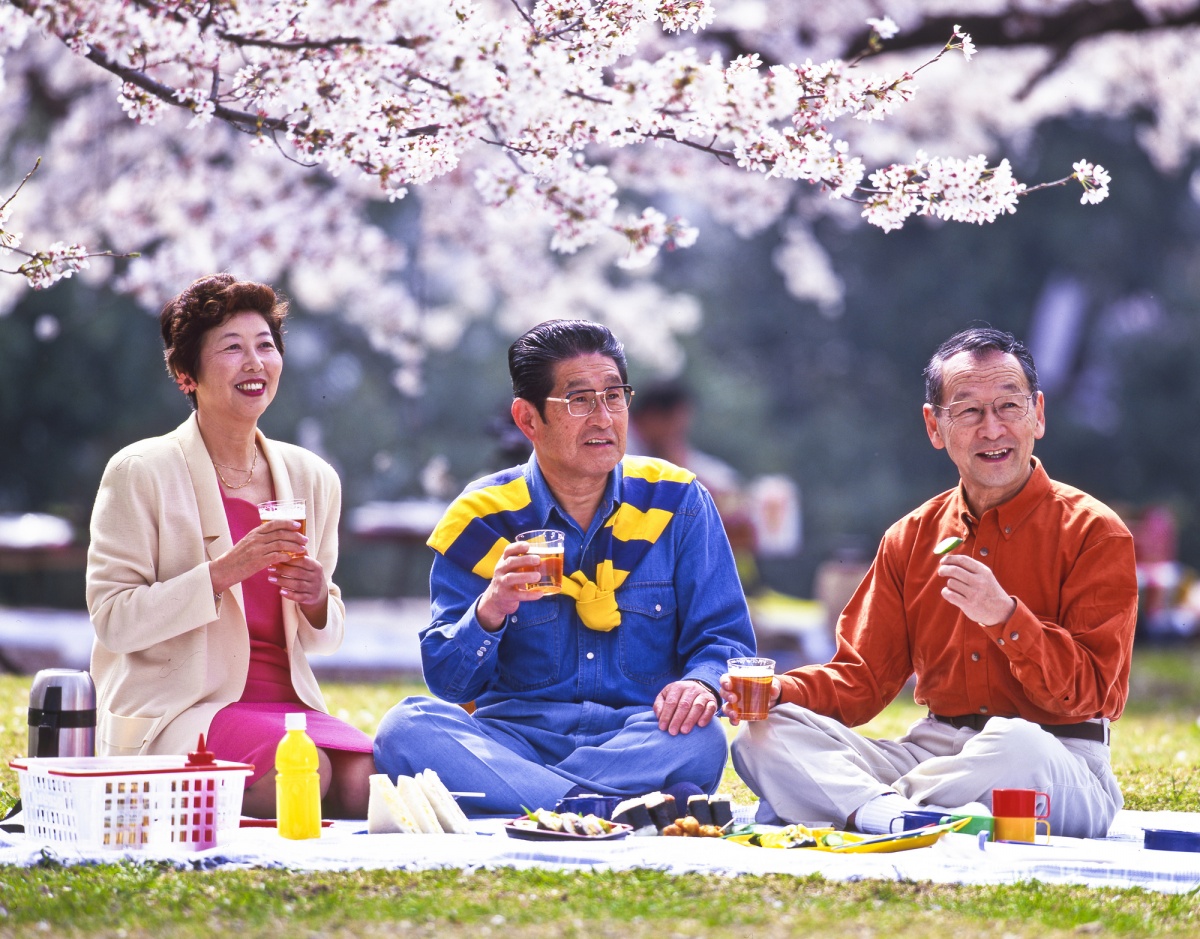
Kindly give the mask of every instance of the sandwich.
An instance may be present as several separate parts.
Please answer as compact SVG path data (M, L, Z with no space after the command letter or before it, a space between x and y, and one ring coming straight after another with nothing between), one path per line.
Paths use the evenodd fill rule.
M450 792L433 769L427 768L416 775L416 780L431 806L443 831L450 833L473 834L475 829Z
M443 829L432 806L417 780L410 776L398 776L396 782L396 788L402 798L417 826L417 830L423 833L442 833Z
M374 774L369 777L368 831L372 834L393 833L411 833L419 830L403 799L386 774Z

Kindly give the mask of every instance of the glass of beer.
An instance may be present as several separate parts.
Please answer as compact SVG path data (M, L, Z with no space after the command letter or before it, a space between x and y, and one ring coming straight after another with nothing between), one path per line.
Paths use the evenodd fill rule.
M561 530L529 530L516 536L516 541L528 544L529 548L526 558L537 563L526 566L525 570L540 570L540 579L536 582L525 585L524 590L539 591L543 595L560 593L562 588L563 563L565 547L565 536Z
M259 503L257 507L259 512L260 521L264 523L271 521L286 520L297 521L301 524L299 531L302 535L306 534L306 503L304 499L293 499ZM298 552L288 552L292 558L304 556L305 550Z
M768 715L771 699L772 680L774 675L775 661L769 658L755 657L741 657L727 660L728 673L730 677L730 690L737 695L737 711L741 721L765 720Z

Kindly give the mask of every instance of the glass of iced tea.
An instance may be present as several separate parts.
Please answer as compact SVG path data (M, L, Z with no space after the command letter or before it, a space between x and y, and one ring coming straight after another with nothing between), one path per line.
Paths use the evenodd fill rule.
M298 521L300 525L300 534L306 534L306 503L304 499L293 499L264 502L257 505L261 522L284 520ZM288 552L292 558L303 556L306 552L302 551L298 552Z
M740 657L727 660L728 673L730 677L730 690L737 695L737 711L741 721L765 720L768 716L771 699L772 680L774 675L775 661L769 658L755 657Z
M516 536L516 541L528 544L529 549L525 557L531 560L536 560L536 568L532 564L523 569L530 570L536 569L540 571L540 579L536 582L526 585L524 589L538 591L543 595L560 593L562 588L563 563L565 548L565 536L561 530L529 530Z

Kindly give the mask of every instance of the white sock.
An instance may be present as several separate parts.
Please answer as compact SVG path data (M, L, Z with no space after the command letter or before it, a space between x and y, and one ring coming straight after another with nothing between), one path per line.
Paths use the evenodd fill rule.
M902 812L919 810L919 806L895 792L887 792L873 798L856 810L854 825L860 833L879 834L890 833L897 820L902 820ZM903 829L903 824L894 826L898 832Z

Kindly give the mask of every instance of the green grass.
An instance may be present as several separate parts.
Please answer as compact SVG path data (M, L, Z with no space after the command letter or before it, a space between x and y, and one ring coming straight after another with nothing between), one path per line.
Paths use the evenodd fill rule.
M821 878L670 876L651 871L587 874L540 871L290 873L277 871L179 871L166 866L119 864L66 868L49 863L34 869L0 868L0 936L89 935L140 937L231 935L384 936L673 937L892 936L1021 937L1103 935L1134 936L1200 936L1200 903L1197 896L1034 884L980 887L865 881L858 883L827 882ZM1127 713L1114 728L1113 764L1130 808L1200 811L1200 646L1137 652ZM376 685L334 684L325 688L331 711L370 733L385 710L403 695L421 691L417 684L393 683ZM0 676L0 789L11 794L16 780L6 761L25 752L29 678ZM897 736L921 712L910 700L895 703L863 730L877 736ZM752 798L730 769L724 787L741 801Z

